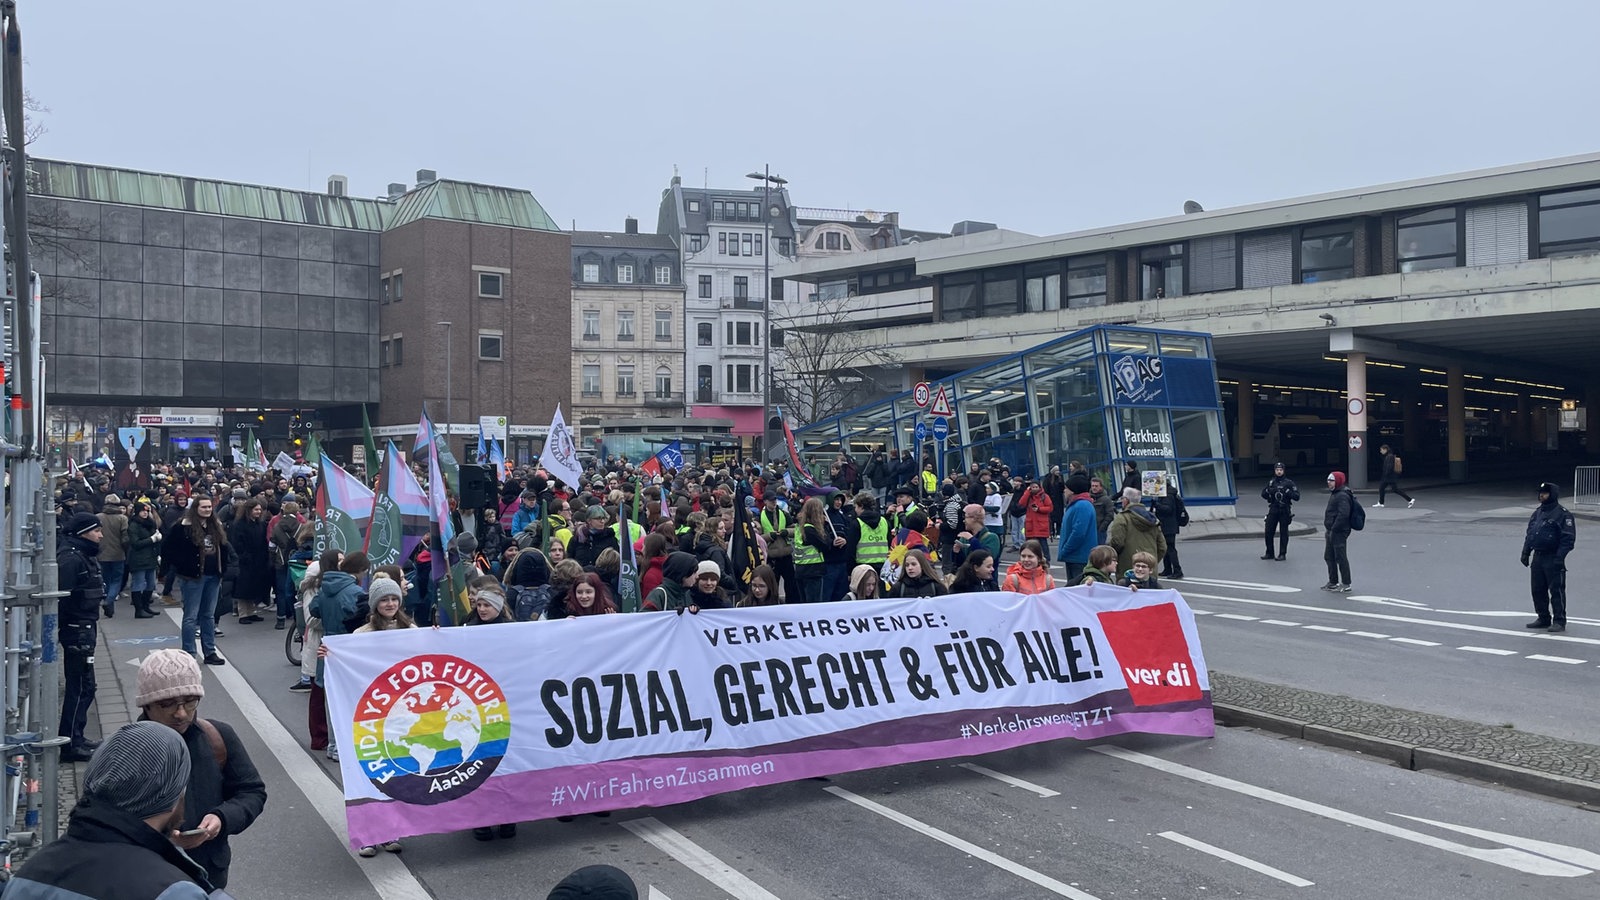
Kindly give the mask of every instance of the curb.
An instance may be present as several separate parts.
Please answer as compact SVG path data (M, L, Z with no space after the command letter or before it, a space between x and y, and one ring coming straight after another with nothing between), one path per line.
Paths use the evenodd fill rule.
M1413 771L1437 771L1537 794L1565 802L1600 808L1600 784L1442 750L1400 742L1311 723L1231 704L1213 702L1215 722L1225 727L1250 727L1383 759Z
M1247 539L1260 541L1264 538L1261 528L1248 531L1227 532L1200 534L1180 534L1180 539L1185 543L1190 542L1224 540L1236 540ZM1289 532L1290 537L1298 537L1318 533L1319 527L1308 525L1291 525Z

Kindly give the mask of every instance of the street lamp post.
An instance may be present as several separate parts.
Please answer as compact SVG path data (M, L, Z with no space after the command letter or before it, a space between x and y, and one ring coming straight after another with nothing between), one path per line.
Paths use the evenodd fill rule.
M452 335L453 323L449 321L442 321L435 324L445 327L446 333L446 412L445 435L446 446L448 446L450 424L453 420L451 407L452 399L452 362L451 358L452 348Z
M763 400L761 424L762 428L761 454L764 463L768 450L768 426L771 416L771 300L770 257L773 251L771 236L772 211L770 205L771 185L785 185L787 180L772 174L769 165L765 165L761 173L749 173L747 177L761 182L763 190L762 215L764 228L763 275L763 343L762 390Z

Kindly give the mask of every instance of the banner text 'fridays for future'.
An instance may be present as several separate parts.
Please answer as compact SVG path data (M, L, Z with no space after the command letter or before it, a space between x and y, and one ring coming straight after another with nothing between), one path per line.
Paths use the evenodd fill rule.
M463 629L396 631L329 637L328 699L345 751L341 763L352 847L412 835L611 809L665 805L748 787L907 762L971 755L1065 737L1091 739L1130 731L1205 736L1213 734L1208 676L1191 612L1176 591L1141 591L1097 585L1032 596L998 593L920 600L820 604L666 614L621 615Z

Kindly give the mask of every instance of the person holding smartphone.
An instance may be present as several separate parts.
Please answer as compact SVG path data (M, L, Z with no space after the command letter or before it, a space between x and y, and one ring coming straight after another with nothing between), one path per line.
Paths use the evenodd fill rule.
M266 800L265 785L236 732L228 724L199 717L197 709L205 693L200 667L193 656L175 648L158 649L145 658L138 671L136 704L142 708L141 721L149 721L174 729L187 747L190 763L181 821L168 837L203 867L215 889L226 888L231 857L228 838L247 829L263 811Z

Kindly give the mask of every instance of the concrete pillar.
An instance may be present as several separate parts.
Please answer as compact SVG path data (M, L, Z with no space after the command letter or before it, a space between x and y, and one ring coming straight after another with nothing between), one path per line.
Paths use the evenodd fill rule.
M1467 460L1466 449L1464 378L1462 366L1452 365L1447 368L1447 400L1446 404L1448 431L1448 476L1451 481L1464 481L1467 476Z
M1406 392L1401 399L1401 410L1403 438L1402 446L1403 452L1407 457L1414 456L1423 445L1423 430L1426 426L1426 419L1417 394L1412 392Z
M1239 474L1244 475L1252 475L1256 470L1253 445L1253 412L1255 393L1253 382L1246 379L1241 379L1236 390L1237 419L1233 443L1233 452Z
M1353 489L1365 488L1367 484L1368 427L1367 420L1367 386L1366 353L1352 350L1347 357L1347 439L1348 461L1347 474L1349 486Z
M1519 450L1527 451L1532 449L1534 439L1533 435L1530 399L1526 393L1519 393L1517 397L1515 414L1516 420L1512 434Z
M1585 420L1585 430L1584 453L1589 456L1600 456L1600 382L1592 382L1586 384L1585 397L1581 407Z

